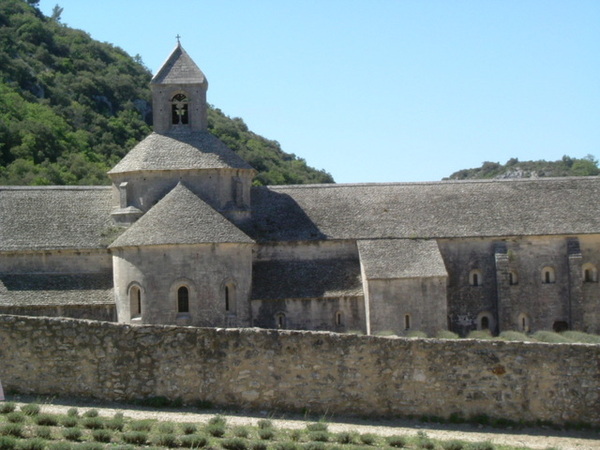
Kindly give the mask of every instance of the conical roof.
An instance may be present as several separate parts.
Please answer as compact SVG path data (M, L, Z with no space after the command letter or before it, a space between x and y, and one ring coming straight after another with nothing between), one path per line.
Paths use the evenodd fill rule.
M108 174L122 173L140 171L219 169L245 169L254 170L250 165L229 148L221 141L207 131L185 132L175 131L167 134L152 133L134 147Z
M203 84L207 83L206 77L196 64L179 43L156 74L151 81L152 84Z
M176 187L112 243L109 248L140 246L169 245L184 245L208 243L253 243L253 240L197 196L180 182Z

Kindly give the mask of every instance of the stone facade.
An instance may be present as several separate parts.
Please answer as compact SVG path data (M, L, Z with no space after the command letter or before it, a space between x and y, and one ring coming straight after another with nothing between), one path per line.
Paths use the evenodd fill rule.
M265 410L294 410L322 414L374 415L392 417L412 415L448 416L453 413L468 417L482 414L519 421L584 422L600 426L600 346L580 344L513 343L496 341L414 339L365 336L332 333L245 329L211 329L168 326L136 326L77 320L0 316L0 377L5 388L25 393L86 396L110 400L121 400L160 396L192 403L201 400L224 406Z
M526 331L575 329L600 334L600 294L597 269L600 265L600 215L594 207L600 195L599 177L527 180L252 187L255 169L207 130L207 78L179 44L152 80L154 132L136 146L108 173L112 187L0 187L0 311L21 314L61 315L136 324L162 324L227 327L258 327L406 335L419 330L431 335L447 328L464 336L474 329Z

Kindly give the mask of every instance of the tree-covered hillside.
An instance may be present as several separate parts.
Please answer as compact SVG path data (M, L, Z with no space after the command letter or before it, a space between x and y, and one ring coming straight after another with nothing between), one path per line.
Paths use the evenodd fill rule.
M67 27L60 22L61 7L56 6L51 18L44 16L35 6L39 0L0 0L0 184L40 185L67 184L105 184L109 182L105 173L123 157L134 145L151 132L151 96L148 84L152 76L138 56L134 58L115 46L95 41L85 32ZM240 118L230 119L214 107L209 113L209 129L258 170L257 184L323 183L334 182L328 173L308 167L305 161L282 151L278 143L252 133Z
M561 160L555 161L547 161L543 160L535 161L520 161L516 158L512 158L503 165L498 163L485 161L480 168L465 169L456 172L444 179L456 180L475 179L494 178L498 179L513 178L561 177L564 176L597 176L600 172L598 166L598 162L592 154L580 159L570 157L565 155Z

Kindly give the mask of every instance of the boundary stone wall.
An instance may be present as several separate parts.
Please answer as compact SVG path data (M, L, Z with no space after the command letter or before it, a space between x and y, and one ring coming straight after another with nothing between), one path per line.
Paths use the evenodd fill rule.
M179 398L188 403L204 400L218 405L273 410L301 410L320 413L390 416L403 415L449 415L457 412L466 417L478 414L521 420L578 421L600 425L600 345L570 344L514 343L494 341L415 339L346 335L332 333L251 329L221 329L150 325L140 326L81 320L0 315L0 378L6 390L24 393L87 396L110 400L122 400L155 396Z

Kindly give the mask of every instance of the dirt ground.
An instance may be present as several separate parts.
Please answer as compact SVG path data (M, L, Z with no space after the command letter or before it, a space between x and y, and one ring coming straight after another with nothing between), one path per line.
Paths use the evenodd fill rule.
M420 431L425 432L431 438L447 440L456 439L468 441L490 441L496 444L505 444L540 449L551 448L565 450L585 450L600 449L600 433L579 431L559 431L547 428L502 429L473 425L459 424L434 424L405 420L373 420L344 417L306 417L290 414L275 414L264 411L255 412L222 410L214 409L201 411L194 408L171 408L158 410L145 407L78 399L67 399L31 398L23 396L7 396L6 401L13 401L18 404L34 402L42 405L42 411L50 413L66 413L69 408L76 407L83 411L93 408L98 410L102 416L109 417L120 411L127 417L138 419L153 419L176 422L204 423L217 414L222 414L231 425L255 425L258 420L266 418L271 419L276 427L290 429L305 428L307 421L325 419L331 432L352 431L382 435L413 435Z

